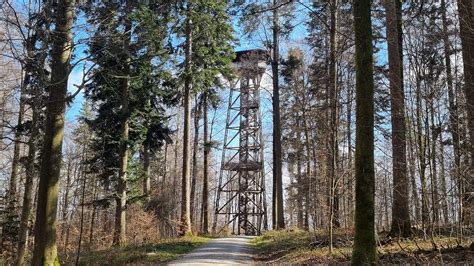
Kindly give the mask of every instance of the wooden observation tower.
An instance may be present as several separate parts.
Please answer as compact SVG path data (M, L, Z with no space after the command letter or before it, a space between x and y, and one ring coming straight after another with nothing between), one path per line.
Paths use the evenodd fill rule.
M262 127L260 107L260 84L262 77L266 70L268 55L265 50L256 50L238 51L233 64L236 76L235 80L230 81L230 89L220 172L215 208L214 231L216 228L218 220L224 223L218 231L228 228L233 234L244 235L259 235L263 229L267 229L264 164L264 152L262 134Z

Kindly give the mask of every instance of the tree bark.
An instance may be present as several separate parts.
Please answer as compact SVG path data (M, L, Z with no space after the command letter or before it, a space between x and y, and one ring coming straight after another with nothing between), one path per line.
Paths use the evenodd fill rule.
M465 225L470 226L474 221L474 29L474 3L470 0L458 0L458 6L460 26L460 34L462 45L463 64L464 72L464 89L466 100L469 134L469 145L468 150L471 160L468 173L465 179L464 193L462 198L463 210L462 220Z
M285 229L283 197L282 170L281 124L280 112L279 79L279 39L280 35L279 16L278 8L273 9L273 47L272 45L273 56L272 65L273 95L272 99L273 107L273 225L275 229ZM273 5L276 6L278 1L277 0L273 0Z
M329 237L330 239L329 244L330 252L332 252L333 246L333 227L339 227L340 225L338 218L337 180L337 152L338 148L337 139L337 72L336 54L337 44L336 36L337 18L337 0L330 0L330 47L329 70L329 114L330 112L329 121L330 127L329 131L328 152L327 164L328 172L328 177L330 181L329 202L329 208L330 212L329 217Z
M439 213L439 207L440 203L439 199L438 184L437 149L437 145L436 144L438 139L439 133L435 130L439 127L441 132L441 126L437 127L435 123L434 115L435 111L433 104L433 98L430 101L430 111L431 129L432 127L431 134L431 138L429 138L430 144L430 164L431 180L432 212L433 222L433 226L439 226L439 222L440 218Z
M66 181L64 187L64 196L62 208L62 216L61 218L63 225L61 228L60 238L63 240L66 232L69 226L68 225L68 216L69 196L70 198L69 192L71 184L71 169L72 159L70 158L66 159L67 163L66 170Z
M190 98L191 88L191 62L192 38L191 19L187 17L186 26L185 61L185 73L184 96L184 117L183 140L183 164L182 177L181 214L180 235L191 234L191 226L190 213L191 209L190 204L191 199L190 186L190 167L191 163L190 158L190 132L191 110Z
M36 215L35 236L35 243L32 264L37 265L52 265L58 262L56 239L56 228L59 182L61 163L62 142L64 133L64 124L65 108L67 92L67 82L69 74L72 45L72 26L74 18L75 0L59 0L55 17L56 23L53 33L53 43L51 53L51 83L49 87L49 94L46 106L46 118L44 142L42 150L39 187L38 190L38 199Z
M386 7L387 32L388 46L389 70L391 105L392 143L393 193L391 235L396 236L409 237L411 234L411 228L409 212L409 194L406 155L406 134L405 113L402 61L400 60L403 56L400 46L399 33L401 30L401 22L398 21L401 16L401 8L397 0L386 0Z
M87 155L87 136L85 136L84 139L82 157L81 164L82 162L81 173L82 181L81 202L80 223L79 232L79 236L76 255L75 265L78 265L79 263L80 254L82 245L83 234L84 228L84 215L85 199L85 195L87 180L87 169L86 165Z
M347 146L348 160L347 164L348 174L348 188L347 186L348 194L347 200L348 214L348 224L353 224L353 208L354 204L353 181L353 163L352 140L352 99L353 89L349 87L348 90L347 100L348 104L347 109Z
M441 206L443 213L443 221L444 225L450 224L449 223L449 216L447 196L448 194L447 190L446 177L446 171L444 153L445 155L443 140L443 131L440 132L439 143L439 149L440 171L440 178L441 188L440 186L442 196L440 200L441 200ZM440 107L438 107L438 123L440 124L442 123L441 112Z
M414 150L413 146L414 146L413 142L414 142L411 128L408 129L409 134L408 139L408 155L409 161L410 163L408 168L409 172L409 176L411 184L411 194L412 202L414 202L414 220L415 224L419 224L418 223L421 219L421 213L419 200L418 196L418 192L416 184L415 173L416 160L415 159ZM410 128L411 124L410 122L409 126Z
M208 196L209 190L208 186L209 178L209 162L210 148L208 126L208 92L204 93L203 111L204 125L203 136L204 148L203 177L203 181L202 204L202 228L201 230L203 234L209 234L209 211L208 200L209 202Z
M3 225L3 230L0 239L1 240L0 247L5 243L10 243L9 247L13 250L13 244L16 238L16 220L18 217L18 204L17 185L19 176L20 164L20 154L23 123L23 117L25 106L26 91L27 81L29 73L25 70L26 73L21 86L19 106L16 129L14 131L13 150L13 154L11 166L11 173L9 181L8 192L7 196L6 217L4 221L2 221Z
M416 132L418 148L419 174L421 186L421 211L422 229L425 230L430 224L428 205L427 190L426 173L426 169L427 165L426 160L427 136L423 132L423 119L421 91L421 86L420 75L417 75L416 86Z
M356 188L355 234L355 239L352 257L352 265L368 265L376 263L377 258L376 247L374 221L374 202L375 184L374 161L374 92L373 69L372 27L371 18L371 0L355 0L353 6L355 38L356 92L356 143L355 166Z
M30 133L30 137L28 143L28 152L27 161L25 166L26 172L23 200L21 215L20 220L19 236L17 250L17 255L15 265L25 265L25 257L27 246L27 240L29 229L29 221L32 204L33 181L34 181L36 169L35 165L37 149L38 136L39 132L38 127L38 107L32 106L32 128ZM35 97L40 97L39 95L35 95Z
M197 158L199 142L199 122L200 118L201 106L196 99L194 118L194 136L193 143L192 164L192 168L191 191L191 200L190 204L191 208L190 215L191 223L194 223L194 226L196 226L195 214L196 210L196 186L198 171L198 163Z

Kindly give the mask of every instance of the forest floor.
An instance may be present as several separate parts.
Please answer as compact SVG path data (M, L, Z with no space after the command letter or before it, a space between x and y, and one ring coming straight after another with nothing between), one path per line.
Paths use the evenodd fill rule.
M79 265L136 265L163 264L177 258L178 256L189 253L195 249L207 243L211 239L204 237L184 237L173 239L165 240L153 243L149 243L141 245L130 245L123 248L116 248L114 247L102 250L87 252L81 255L79 261ZM71 261L64 263L67 265L75 263Z
M257 251L255 258L257 262L268 264L297 264L301 265L308 264L350 264L352 240L352 236L343 232L337 232L334 236L333 252L329 252L327 232L320 231L314 232L310 232L299 230L286 230L284 231L270 231L252 240L252 244ZM465 265L474 262L474 252L469 245L474 241L472 238L460 245L458 241L452 237L435 237L430 239L415 238L408 240L383 239L382 236L377 249L379 256L380 264L435 264L435 265L452 263Z

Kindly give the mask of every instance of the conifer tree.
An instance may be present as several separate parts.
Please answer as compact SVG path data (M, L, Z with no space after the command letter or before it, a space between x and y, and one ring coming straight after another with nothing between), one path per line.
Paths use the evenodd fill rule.
M232 33L233 32L228 15L226 12L227 5L227 1L219 0L188 0L186 1L180 1L182 5L179 11L184 19L181 30L176 33L185 40L181 48L184 50L184 63L181 69L181 79L184 85L183 99L184 111L183 157L182 174L181 209L180 234L183 235L191 233L191 181L190 130L191 99L194 92L205 91L215 86L222 86L219 76L228 77L232 76L230 65L233 54L232 45L233 38Z
M91 145L96 154L91 160L91 169L98 172L106 186L115 185L116 216L114 236L114 245L126 245L126 207L129 196L127 193L136 183L130 174L131 166L128 161L137 151L138 144L145 144L147 152L158 143L168 138L167 117L164 113L164 106L173 103L176 96L171 75L165 67L169 60L171 50L166 47L169 36L168 28L170 4L166 1L145 5L129 1L125 3L117 2L91 3L84 8L90 22L97 28L92 40L89 51L96 66L91 83L86 87L86 95L92 101L96 117L88 122L95 134Z

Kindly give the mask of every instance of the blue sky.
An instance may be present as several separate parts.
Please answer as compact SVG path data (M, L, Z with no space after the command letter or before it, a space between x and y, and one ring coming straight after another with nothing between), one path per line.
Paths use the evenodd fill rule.
M306 29L304 25L304 19L307 18L307 9L301 6L297 6L295 10L297 14L295 20L294 24L297 25L288 39L282 40L281 51L283 57L285 56L288 45L296 45L303 46L299 48L305 49L303 41L306 36ZM75 60L83 58L87 49L87 45L83 44L90 35L90 29L87 24L83 15L80 15L74 28L74 40L76 44L75 51ZM235 36L238 41L238 44L235 48L236 51L249 49L264 48L262 43L263 35L256 34L251 38L244 38L242 30L238 24L238 17L233 17L233 24L235 32ZM82 92L77 95L72 103L67 109L66 118L68 121L72 123L76 120L80 113L84 99L84 95ZM83 78L84 66L84 62L76 66L72 71L69 78L68 87L68 91L71 93L75 92L77 88L73 84L80 85ZM267 28L268 32L271 29ZM91 64L89 63L86 67L87 67Z

